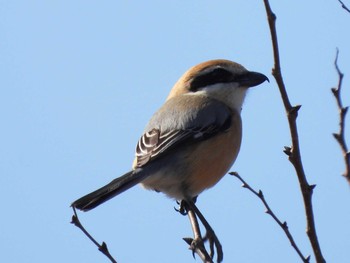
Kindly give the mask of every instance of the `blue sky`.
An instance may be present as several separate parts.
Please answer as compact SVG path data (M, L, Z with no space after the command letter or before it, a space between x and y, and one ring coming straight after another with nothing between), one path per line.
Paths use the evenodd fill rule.
M135 145L147 121L163 102L173 84L190 67L207 59L226 58L243 64L246 68L266 74L271 81L251 90L243 107L244 134L241 151L232 171L236 171L256 189L262 189L269 204L282 221L286 220L297 243L305 255L312 254L305 231L305 219L298 183L292 168L282 151L290 142L288 127L278 90L271 73L273 62L270 39L263 2L250 0L224 1L15 1L0 1L0 116L1 122L0 175L2 210L0 234L0 262L109 262L79 230L70 224L72 212L69 206L72 201L129 170L133 159ZM339 147L330 134L338 130L338 112L329 88L336 85L338 80L333 64L336 48L340 49L339 66L345 74L343 96L344 104L350 105L350 38L348 33L350 18L337 1L271 1L271 5L278 17L277 25L284 78L292 104L302 104L298 120L302 157L309 182L317 185L313 199L319 240L327 262L348 262L350 237L349 185L341 176L344 166ZM181 237L192 236L188 220L174 211L175 202L159 194L136 187L88 213L79 214L83 223L99 241L105 241L118 262L195 262ZM224 249L224 262L299 262L299 258L276 223L266 214L259 200L242 187L238 179L227 176L215 187L203 193L198 200L198 205L220 238ZM349 128L346 133L350 145Z

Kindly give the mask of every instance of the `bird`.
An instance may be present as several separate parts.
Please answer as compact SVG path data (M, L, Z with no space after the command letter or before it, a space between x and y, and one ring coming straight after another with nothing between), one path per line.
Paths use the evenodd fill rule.
M196 65L187 70L174 85L164 103L154 114L149 121L136 145L135 156L131 170L102 187L74 201L71 206L83 211L88 211L140 183L144 188L160 192L176 200L193 200L205 190L214 186L229 170L235 161L240 149L242 137L242 127L241 112L244 99L248 89L269 80L264 74L248 70L238 63L223 59L214 59Z
M204 262L212 262L216 248L217 262L222 262L223 258L222 246L214 231L195 204L198 195L205 190L214 186L228 171L235 161L240 149L242 137L242 127L241 112L244 99L248 89L269 80L264 74L248 70L238 63L223 59L217 59L204 62L192 67L184 73L174 85L164 103L152 116L136 145L135 156L131 170L102 187L78 199L71 204L75 215L73 222L77 222L76 209L88 211L140 183L144 188L163 193L169 197L175 199L180 205L178 212L189 217L193 232L195 238L184 238L185 242L190 245L193 254L197 253ZM202 237L198 219L199 219L207 233ZM210 255L204 245L205 240L209 242ZM80 222L77 226L81 227Z

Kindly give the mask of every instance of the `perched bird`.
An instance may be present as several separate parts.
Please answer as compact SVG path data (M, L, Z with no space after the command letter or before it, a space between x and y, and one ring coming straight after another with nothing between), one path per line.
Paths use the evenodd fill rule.
M238 154L240 148L242 135L242 126L240 113L247 89L258 85L269 79L264 74L249 71L239 64L231 61L219 59L205 62L190 68L175 84L162 107L152 116L136 146L136 156L132 166L132 170L121 176L99 189L73 202L71 206L84 211L88 211L139 183L145 188L161 192L177 200L192 200L204 190L213 186L225 175L233 164Z

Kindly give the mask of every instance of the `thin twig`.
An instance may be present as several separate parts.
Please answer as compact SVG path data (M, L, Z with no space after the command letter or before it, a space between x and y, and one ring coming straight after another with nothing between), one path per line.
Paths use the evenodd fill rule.
M266 209L266 213L270 215L277 223L282 229L291 243L291 245L295 250L304 263L309 263L310 257L310 256L305 257L300 250L295 242L293 237L289 230L286 220L282 223L271 209L266 200L264 196L262 191L260 189L258 192L253 189L237 172L230 172L229 174L234 176L238 178L242 183L242 187L246 188L247 189L254 194L261 200L264 205Z
M196 215L199 219L203 225L206 230L206 234L204 240L205 241L209 241L210 251L210 255L212 259L214 255L214 247L216 248L217 252L217 262L222 262L223 260L223 253L222 246L220 242L213 229L208 222L201 212L195 204L194 202L190 202L189 204L192 208Z
M212 263L215 252L215 248L217 252L217 262L219 263L223 261L223 252L221 244L214 231L208 222L195 204L195 199L193 200L182 200L180 203L180 208L175 210L184 215L188 215L190 220L194 236L194 238L183 238L186 243L189 244L194 256L194 252L201 258L204 263ZM206 231L205 237L202 237L197 218L199 219ZM208 240L210 251L210 255L207 251L204 244Z
M317 236L314 216L312 204L312 195L315 185L309 185L304 170L301 158L297 126L296 121L300 107L300 105L292 106L289 100L282 76L279 53L276 26L276 17L271 8L268 0L264 0L271 36L274 56L274 68L272 69L272 73L277 83L283 102L287 115L290 131L292 143L292 147L285 147L285 152L288 156L290 161L294 167L297 175L304 203L307 224L306 231L308 236L317 262L322 263L326 262L322 254Z
M196 253L201 259L204 263L213 263L212 259L206 250L200 230L199 224L195 213L191 207L187 205L187 202L185 208L190 221L194 236L194 238L183 238L184 241L189 245L192 252L193 257L194 257Z
M350 9L340 0L337 1L341 4L341 5L343 9L344 9L348 12L350 13Z
M71 223L73 224L81 230L93 243L97 246L99 251L103 253L112 263L117 263L117 261L113 258L109 252L108 247L107 249L107 244L104 242L100 245L91 235L82 225L77 215L76 211L74 207L71 208L73 208L74 216L73 214Z
M342 83L344 75L340 70L338 64L338 60L339 50L337 49L336 53L336 57L334 62L335 68L337 72L339 78L337 87L332 88L331 90L336 100L339 111L339 132L337 133L333 133L333 135L337 142L338 142L344 157L345 165L345 171L343 175L348 181L350 184L350 153L347 146L345 138L345 119L348 109L348 107L343 107L342 99L341 97L341 93Z

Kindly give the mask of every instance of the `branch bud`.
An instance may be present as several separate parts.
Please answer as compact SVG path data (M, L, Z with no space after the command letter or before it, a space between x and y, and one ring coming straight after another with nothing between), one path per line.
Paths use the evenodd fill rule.
M283 151L287 156L291 156L292 152L292 148L288 146L284 146L284 150Z

